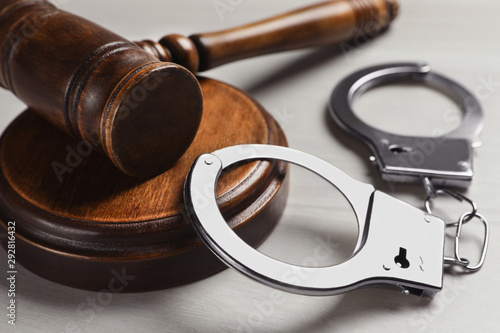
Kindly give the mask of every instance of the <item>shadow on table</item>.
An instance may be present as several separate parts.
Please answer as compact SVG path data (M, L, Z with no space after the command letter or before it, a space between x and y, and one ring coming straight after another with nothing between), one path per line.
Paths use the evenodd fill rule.
M331 45L321 47L313 48L304 55L293 61L285 64L254 84L247 87L241 87L248 93L253 95L266 90L273 86L282 84L282 83L300 76L303 73L319 67L329 62L342 60L347 62L351 60L350 58L360 52L366 47L368 47L373 43L377 43L378 39L386 33L387 29L374 36L363 38L354 38L353 40Z
M346 332L351 330L356 327L365 329L382 317L387 318L387 325L382 325L378 328L384 327L393 329L405 324L410 331L412 326L416 330L420 324L418 315L423 311L428 308L432 298L420 298L413 296L406 296L399 293L381 288L352 291L340 296L333 296L333 298L340 297L340 301L326 311L318 312L318 316L303 324L289 331L291 333L328 331L329 332ZM409 318L405 317L408 313L413 313ZM399 325L391 320L400 321ZM401 321L408 321L402 324Z

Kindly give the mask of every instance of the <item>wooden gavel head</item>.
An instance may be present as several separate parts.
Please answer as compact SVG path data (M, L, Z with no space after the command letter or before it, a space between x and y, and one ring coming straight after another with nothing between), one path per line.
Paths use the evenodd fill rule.
M151 41L133 43L89 21L58 9L45 0L0 0L0 85L14 93L32 109L56 126L95 149L104 153L121 170L130 176L145 177L157 175L172 166L184 153L194 138L201 120L203 101L200 86L193 73L247 57L299 48L332 44L348 40L365 40L385 29L397 15L398 7L396 0L334 0L324 2L280 16L238 28L186 37L175 35L166 36L158 43Z
M192 73L183 67L173 63L163 62L135 44L87 20L57 9L46 1L1 0L0 13L0 84L13 92L31 108L61 129L96 149L104 152L117 167L127 174L140 177L153 176L167 169L180 158L195 137L202 115L203 101L199 83Z

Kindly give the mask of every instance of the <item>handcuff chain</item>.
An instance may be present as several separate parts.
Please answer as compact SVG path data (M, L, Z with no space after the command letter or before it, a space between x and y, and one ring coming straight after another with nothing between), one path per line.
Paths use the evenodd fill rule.
M457 222L446 223L446 228L455 227L457 229L455 237L454 250L454 257L444 257L444 264L459 266L466 271L473 272L480 270L485 260L489 239L489 224L485 217L478 213L478 209L475 202L462 194L458 192L445 189L436 189L427 176L423 181L427 196L425 203L425 208L428 214L433 215L431 205L432 200L441 195L447 195L461 202L465 201L471 205L472 209L470 212L463 213ZM469 260L460 256L459 251L459 247L463 224L464 224L475 218L478 218L484 225L485 231L483 244L480 259L476 265L471 265Z

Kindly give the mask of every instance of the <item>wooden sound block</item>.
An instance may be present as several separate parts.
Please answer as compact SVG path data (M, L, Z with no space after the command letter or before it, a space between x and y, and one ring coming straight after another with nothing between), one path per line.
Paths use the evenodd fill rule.
M287 145L286 139L278 124L257 102L240 90L215 80L200 78L204 99L204 113L198 134L189 150L173 168L155 178L144 181L124 175L104 156L92 151L88 144L71 139L30 110L23 113L7 128L0 142L0 216L5 230L9 221L16 221L16 259L29 270L47 279L70 286L92 290L113 290L122 284L127 292L152 290L184 284L204 278L220 271L225 267L198 239L184 211L182 192L184 180L192 163L198 155L232 145L252 143ZM260 244L274 228L284 208L287 195L287 167L285 163L273 161L255 161L224 171L217 188L218 204L229 225L248 243L253 246Z

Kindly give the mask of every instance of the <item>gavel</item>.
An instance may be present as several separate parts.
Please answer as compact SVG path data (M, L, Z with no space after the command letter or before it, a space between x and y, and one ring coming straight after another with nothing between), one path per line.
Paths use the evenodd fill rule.
M352 40L358 36L374 36L387 27L398 13L397 0L339 0L327 1L259 22L223 31L185 36L171 34L156 42L149 40L134 43L90 21L61 10L44 0L0 0L0 85L11 91L30 108L59 128L83 143L105 154L115 166L128 175L136 177L152 177L170 168L185 152L195 137L203 111L203 96L195 74L240 59L293 49L327 45Z

